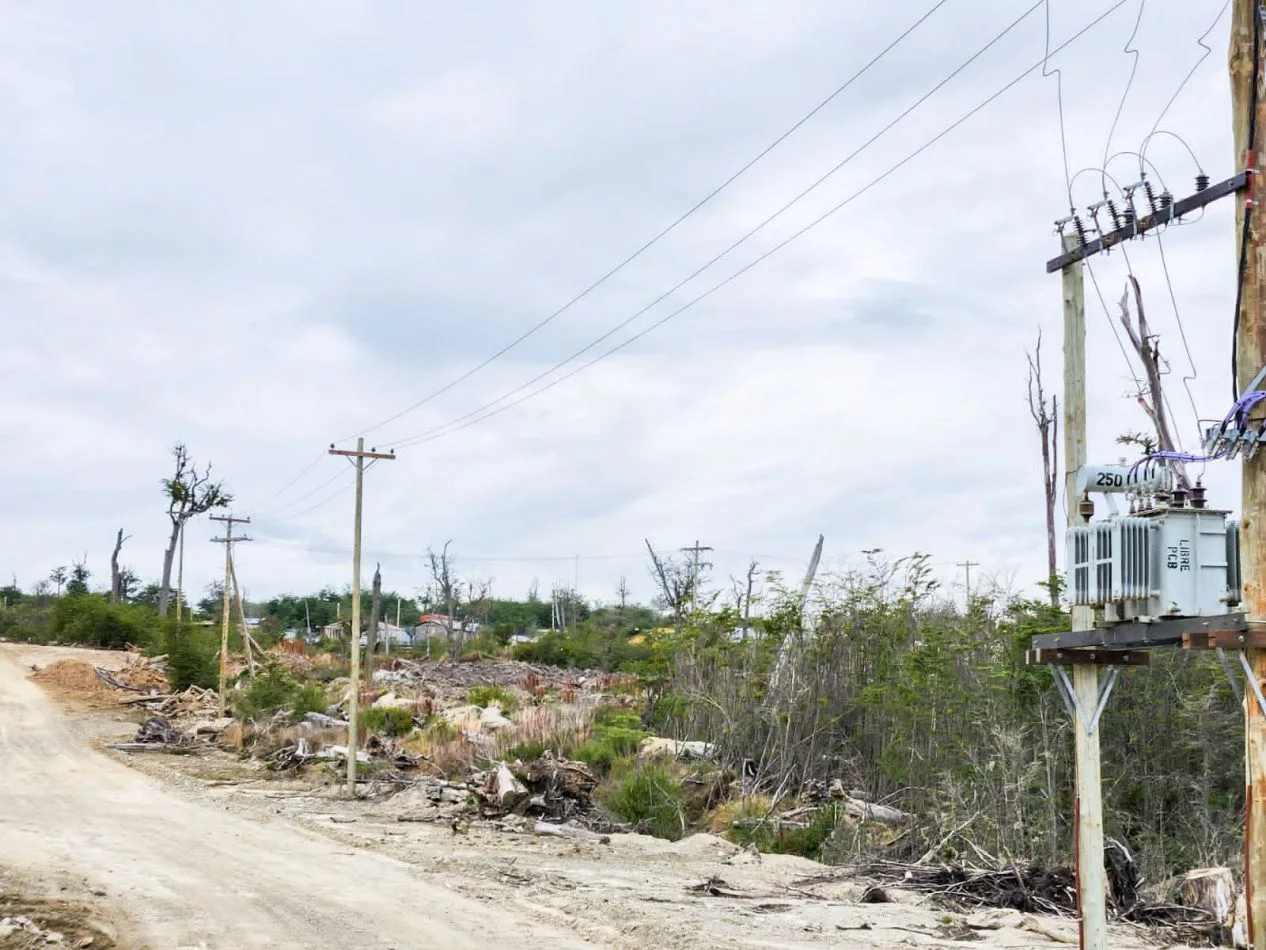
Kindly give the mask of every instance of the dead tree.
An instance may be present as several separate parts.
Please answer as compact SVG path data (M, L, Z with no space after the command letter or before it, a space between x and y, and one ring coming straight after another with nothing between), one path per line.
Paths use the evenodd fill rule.
M1040 438L1047 540L1048 586L1052 605L1058 606L1059 590L1057 582L1057 559L1055 511L1058 494L1058 398L1052 394L1048 403L1042 376L1041 352L1042 338L1039 330L1035 350L1031 354L1026 351L1028 363L1027 396L1030 413ZM1068 504L1073 505L1077 500L1069 498Z
M124 529L120 528L116 537L116 541L111 558L111 577L110 600L115 603L121 602L124 598L124 580L119 564L119 556L123 545L131 536L124 536Z
M372 665L377 646L377 637L382 605L382 584L380 564L376 564L372 584L372 589L370 619L366 641L366 661L365 665L366 683L372 687L373 675ZM359 649L359 644L355 644L354 648Z
M453 561L447 550L453 541L448 540L438 555L428 547L428 560L437 599L446 605L446 633L450 645L453 639L453 629L456 587L453 569Z
M1128 334L1130 341L1144 368L1147 381L1147 393L1139 392L1136 397L1139 404L1152 420L1157 436L1156 444L1161 452L1174 452L1175 443L1171 433L1169 416L1165 406L1161 375L1161 359L1159 351L1159 337L1151 333L1145 315L1139 282L1133 274L1128 277L1129 287L1120 299L1121 321ZM1172 463L1172 468L1181 486L1188 491L1191 486L1184 467L1181 463ZM1129 301L1132 289L1137 315L1137 328L1131 321Z
M159 593L158 613L160 618L165 617L169 606L171 574L180 534L186 522L198 515L216 508L225 508L232 502L232 496L223 490L223 482L212 482L210 463L201 474L190 458L184 443L177 443L172 452L176 464L173 475L162 480L164 493L168 500L168 513L172 526L169 544L164 555L163 569Z
M753 602L754 581L758 570L758 563L755 559L749 563L744 582L731 576L731 584L737 614L742 618L742 640L746 642L750 629L750 619Z
M672 558L658 554L647 538L645 542L652 561L651 576L655 581L659 590L659 600L663 608L671 613L675 630L680 631L697 584L692 563L683 563Z

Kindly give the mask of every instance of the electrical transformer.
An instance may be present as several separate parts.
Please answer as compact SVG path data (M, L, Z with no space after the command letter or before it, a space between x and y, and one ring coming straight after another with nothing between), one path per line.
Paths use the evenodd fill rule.
M1136 496L1128 514L1113 513L1105 520L1067 528L1067 589L1072 603L1102 609L1105 623L1225 615L1240 599L1238 524L1228 521L1228 511L1205 508L1204 488L1164 490L1142 495L1139 485L1101 477L1104 468L1092 469L1100 484L1078 485L1084 492L1130 492ZM1083 512L1093 507L1083 501Z

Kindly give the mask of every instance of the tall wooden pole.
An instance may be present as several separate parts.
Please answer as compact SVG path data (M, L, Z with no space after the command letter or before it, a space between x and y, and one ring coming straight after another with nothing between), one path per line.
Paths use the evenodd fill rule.
M223 589L220 660L219 667L219 698L218 705L220 717L224 716L226 711L230 616L231 610L230 596L232 577L231 549L234 542L251 540L245 537L233 538L233 526L238 523L250 524L250 517L237 517L232 515L220 516L212 515L209 520L223 522L226 528L225 537L211 539L217 543L223 543L225 547L225 573Z
M179 556L177 577L176 620L178 626L181 622L182 616L183 590L183 571L184 549L184 538L186 522L182 522L179 531Z
M350 669L349 673L351 694L349 699L347 771L348 793L350 797L355 797L357 765L357 734L359 695L361 565L364 457L364 437L357 441L357 455L354 460L356 470L355 487L351 622Z
M1254 175L1245 191L1236 195L1236 255L1244 254L1244 270L1240 276L1238 326L1235 342L1237 365L1236 392L1243 394L1266 360L1266 323L1261 310L1266 294L1266 231L1261 226L1265 210L1248 204L1258 194ZM1248 911L1248 938L1250 947L1266 948L1266 712L1260 708L1251 689L1244 690L1245 719L1246 816L1244 838L1244 872ZM1255 123L1253 90L1259 81L1254 69L1255 47L1260 41L1260 25L1254 22L1259 10L1257 0L1234 0L1229 58L1233 113L1235 160L1238 167L1253 170L1260 163L1266 119L1266 96L1257 96ZM1243 607L1250 623L1266 621L1266 532L1257 519L1266 517L1266 454L1260 453L1243 461L1240 542L1243 583ZM1259 682L1266 680L1266 650L1248 650L1250 665ZM1249 214L1247 234L1244 229L1245 214Z
M1074 721L1076 777L1075 816L1075 855L1082 950L1107 950L1106 882L1103 858L1103 830L1099 727L1087 728L1099 705L1099 675L1097 666L1083 663L1073 665L1072 681L1077 700ZM1086 464L1085 307L1083 264L1078 262L1065 266L1062 271L1064 330L1064 422L1065 492L1068 526L1081 523L1075 475ZM1073 606L1072 630L1085 630L1094 628L1094 610L1087 606ZM1078 238L1072 234L1064 237L1065 252L1077 246Z
M225 716L226 708L230 615L230 596L231 552L233 521L226 522L225 555L225 572L222 595L222 615L218 686L218 711L221 718Z
M350 693L348 707L347 779L349 797L355 797L357 768L357 731L359 704L361 565L363 496L363 481L366 459L376 460L395 459L394 453L379 453L374 450L365 451L363 437L357 439L357 448L353 451L330 448L329 454L350 457L356 469L355 488L350 659Z

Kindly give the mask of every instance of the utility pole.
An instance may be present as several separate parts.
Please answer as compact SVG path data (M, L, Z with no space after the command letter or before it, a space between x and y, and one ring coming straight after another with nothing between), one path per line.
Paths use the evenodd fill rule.
M1077 891L1082 950L1107 950L1106 877L1104 867L1104 840L1099 729L1095 713L1100 703L1099 668L1091 663L1073 663L1072 686L1077 698L1074 717L1076 780L1074 830ZM1062 267L1064 343L1064 445L1067 524L1071 527L1084 522L1076 489L1077 472L1086 464L1086 386L1084 264L1079 259ZM1072 607L1071 630L1089 630L1095 627L1094 610L1086 605ZM1075 234L1064 235L1064 249L1068 253L1081 245Z
M225 547L225 574L223 584L221 639L219 670L218 708L221 719L225 716L228 669L229 633L231 608L230 597L232 574L232 545L239 541L250 541L249 537L233 537L233 524L250 524L250 517L237 517L231 514L224 516L210 515L211 520L225 523L225 537L211 539L216 543L223 543Z
M351 460L356 470L355 491L351 631L350 666L350 691L348 715L347 781L349 797L355 798L357 766L357 721L360 689L359 674L360 641L361 551L363 499L363 478L366 467L365 461L394 460L394 453L379 453L372 449L367 452L364 448L364 438L359 437L356 450L338 450L331 444L328 454L346 457Z
M955 566L965 568L965 578L966 600L968 606L970 609L971 597L971 570L973 567L980 566L979 562L973 562L968 559L964 562L957 562Z
M1266 236L1260 221L1263 211L1256 206L1256 170L1262 154L1266 127L1266 96L1260 95L1262 25L1257 0L1234 0L1229 56L1236 166L1250 171L1248 188L1236 195L1236 254L1240 255L1238 327L1234 342L1238 378L1232 381L1237 395L1245 394L1266 360L1266 321L1261 310L1266 297L1266 264L1262 259ZM1244 877L1248 913L1247 936L1249 947L1266 948L1266 711L1259 706L1253 689L1244 689L1245 723L1246 814L1244 850ZM1266 480L1266 455L1244 452L1243 457L1240 542L1243 581L1242 604L1250 630L1259 629L1266 618ZM1246 672L1260 683L1266 682L1266 649L1246 650Z
M701 567L700 554L704 551L712 552L714 548L707 546L702 546L698 539L692 547L686 547L679 549L685 553L693 553L693 566L691 590L692 608L692 622L697 621L697 599Z

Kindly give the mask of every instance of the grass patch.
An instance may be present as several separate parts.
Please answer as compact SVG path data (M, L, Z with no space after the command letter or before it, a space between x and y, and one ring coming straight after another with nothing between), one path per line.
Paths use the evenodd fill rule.
M601 775L610 774L619 763L635 758L640 744L647 734L642 728L640 719L635 713L613 706L600 708L595 715L591 737L575 751L574 758L583 761Z
M652 764L634 765L611 779L600 792L600 800L611 811L633 825L637 831L670 840L678 840L685 833L686 821L681 785L665 766Z
M468 703L483 708L493 705L499 706L504 714L508 716L518 708L518 700L500 685L490 685L473 687L468 691Z
M275 659L266 657L246 686L235 691L231 704L236 717L244 721L260 721L271 718L284 710L296 721L308 712L324 711L328 704L325 688L321 685L300 683Z
M822 859L824 848L834 836L843 818L843 811L837 804L821 807L813 816L805 828L777 828L770 824L757 825L753 827L731 827L728 834L729 839L740 845L754 844L761 852L798 855L817 861ZM765 813L751 816L763 818Z
M393 738L407 735L414 730L414 717L408 709L396 707L372 707L361 713L360 720L366 734L372 733Z

